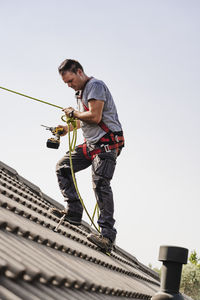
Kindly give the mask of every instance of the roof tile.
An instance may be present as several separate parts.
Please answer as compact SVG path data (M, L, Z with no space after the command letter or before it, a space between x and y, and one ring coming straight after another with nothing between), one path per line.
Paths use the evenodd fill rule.
M59 206L56 202L41 192L39 188L23 179L12 169L7 168L0 163L0 238L2 242L0 246L0 281L3 285L3 289L0 289L0 296L7 294L7 297L12 297L8 294L13 293L20 299L109 299L111 294L113 299L131 298L138 299L149 299L158 290L159 284L158 278L155 273L139 262L134 257L117 247L112 253L110 257L98 251L96 246L90 243L87 239L87 233L93 230L87 225L76 227L65 222L60 227L57 233L53 231L60 220L49 213L49 209L55 205Z

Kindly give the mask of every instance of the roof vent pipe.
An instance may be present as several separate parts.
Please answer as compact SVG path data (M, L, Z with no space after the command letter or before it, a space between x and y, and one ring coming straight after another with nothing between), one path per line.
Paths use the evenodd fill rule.
M152 297L152 300L168 300L166 299L175 300L181 300L185 298L179 292L180 283L181 279L182 268L182 264L186 264L187 263L188 253L188 249L180 247L170 246L162 246L160 247L159 256L159 261L162 261L163 263L161 275L161 290Z

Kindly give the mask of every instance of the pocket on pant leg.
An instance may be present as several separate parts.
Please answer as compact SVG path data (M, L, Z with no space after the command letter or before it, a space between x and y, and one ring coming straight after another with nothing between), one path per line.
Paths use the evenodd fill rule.
M92 165L93 172L97 175L105 178L111 180L113 176L116 164L116 160L111 157L107 157L100 154L101 155L97 155L94 159Z

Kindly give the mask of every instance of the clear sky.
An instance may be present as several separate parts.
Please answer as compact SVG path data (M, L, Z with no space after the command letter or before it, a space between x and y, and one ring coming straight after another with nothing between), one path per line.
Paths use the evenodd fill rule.
M75 106L74 91L66 86L58 75L57 68L64 59L71 58L79 60L84 67L87 75L103 80L109 87L117 105L119 117L125 133L126 145L119 159L112 185L114 193L116 227L118 231L117 244L145 264L150 263L154 266L160 266L157 262L159 246L165 244L187 247L190 251L196 249L200 255L199 225L200 213L200 143L199 138L200 116L200 57L200 2L196 0L80 0L6 1L0 0L0 85L56 104L63 107ZM63 138L59 150L46 149L46 139L52 135L39 125L55 126L61 123L60 119L62 112L58 109L0 90L0 133L1 137L0 160L17 170L19 174L40 187L43 192L63 204L63 200L57 185L55 173L55 165L68 149L67 138ZM91 182L91 169L79 173L77 178L80 191L89 210L92 211L95 203ZM82 135L79 131L78 141L82 143Z

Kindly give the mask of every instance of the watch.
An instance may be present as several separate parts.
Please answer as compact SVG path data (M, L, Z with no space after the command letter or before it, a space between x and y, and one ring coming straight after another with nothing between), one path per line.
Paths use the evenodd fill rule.
M69 117L72 118L74 117L74 110L73 110L69 113Z

